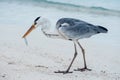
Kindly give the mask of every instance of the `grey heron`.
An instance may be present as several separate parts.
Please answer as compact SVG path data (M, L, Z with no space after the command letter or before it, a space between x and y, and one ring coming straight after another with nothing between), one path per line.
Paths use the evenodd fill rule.
M34 29L41 25L41 30L45 36L49 37L50 38L58 38L67 40L72 41L73 41L75 50L74 56L70 64L67 69L68 70L62 71L59 70L54 73L73 73L70 70L71 67L78 53L77 50L76 45L78 45L82 52L84 64L84 67L83 68L79 68L75 70L77 71L86 71L86 70L90 71L92 70L88 68L86 62L85 55L85 51L84 49L78 41L79 39L88 38L92 36L93 35L101 33L107 33L108 31L107 29L101 26L95 25L89 23L78 19L70 18L62 18L57 21L56 25L56 29L58 33L59 34L51 34L46 32L50 26L50 21L47 19L43 17L37 17L34 21L33 25L28 30L23 36L24 39L33 29Z

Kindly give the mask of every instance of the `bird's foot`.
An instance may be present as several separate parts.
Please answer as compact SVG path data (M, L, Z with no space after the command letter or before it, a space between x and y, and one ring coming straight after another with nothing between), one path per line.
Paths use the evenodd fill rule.
M71 71L62 71L58 70L58 71L53 72L56 73L61 73L65 74L70 73L74 73Z
M83 68L78 68L73 70L76 71L82 71L80 72L87 71L91 71L93 70L85 67Z

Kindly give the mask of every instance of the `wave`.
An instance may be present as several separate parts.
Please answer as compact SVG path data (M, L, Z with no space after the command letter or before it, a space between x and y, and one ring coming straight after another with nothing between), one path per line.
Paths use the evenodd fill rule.
M29 5L28 4L35 6L41 7L54 8L61 10L67 11L78 12L91 13L103 15L109 15L116 16L120 16L120 11L118 10L107 9L107 8L96 6L91 6L91 7L80 5L73 4L60 2L57 2L45 0L3 0L3 2L13 3L16 2L20 4L21 4L25 5L23 4L27 5L25 4Z

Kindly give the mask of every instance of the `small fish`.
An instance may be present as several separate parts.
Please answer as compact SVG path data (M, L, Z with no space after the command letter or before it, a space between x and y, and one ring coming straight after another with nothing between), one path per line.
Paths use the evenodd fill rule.
M26 38L24 38L25 43L28 47L28 42Z

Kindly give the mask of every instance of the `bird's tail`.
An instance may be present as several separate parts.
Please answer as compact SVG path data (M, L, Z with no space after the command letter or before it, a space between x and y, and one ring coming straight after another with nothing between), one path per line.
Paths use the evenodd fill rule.
M107 33L108 31L109 30L104 27L100 26L98 26L98 32L101 33Z

